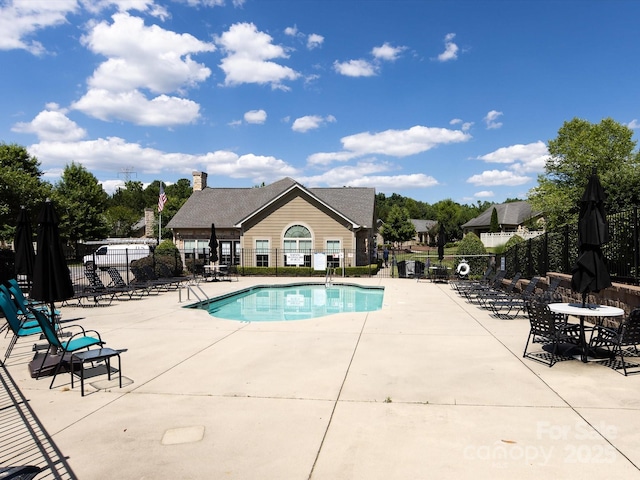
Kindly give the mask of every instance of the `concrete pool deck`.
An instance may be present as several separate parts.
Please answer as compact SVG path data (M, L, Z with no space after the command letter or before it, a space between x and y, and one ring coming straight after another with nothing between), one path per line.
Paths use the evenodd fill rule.
M626 377L600 364L563 361L549 367L521 357L528 331L527 319L499 320L461 298L447 285L404 279L346 279L348 283L385 286L383 309L367 313L344 313L317 319L287 322L245 323L217 319L198 309L184 309L176 291L96 308L62 307L63 320L97 329L110 348L128 348L122 355L123 389L103 376L87 380L85 397L81 397L78 383L70 390L69 374L59 375L54 390L49 390L49 378L31 379L27 369L33 341L21 338L5 366L41 424L68 463L69 472L44 473L38 478L121 479L268 479L287 480L428 479L640 478L640 375ZM285 278L240 278L239 282L201 283L202 289L211 297L256 284L289 283L304 280ZM2 355L10 339L2 336L0 345Z

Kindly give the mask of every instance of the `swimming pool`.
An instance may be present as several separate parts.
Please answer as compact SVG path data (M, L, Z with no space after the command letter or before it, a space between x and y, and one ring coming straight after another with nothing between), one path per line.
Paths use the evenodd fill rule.
M379 310L382 306L384 287L365 287L353 284L332 284L328 286L321 284L300 283L296 284L272 285L258 285L189 306L207 310L211 316L231 320L254 322L302 320L346 312L365 312Z

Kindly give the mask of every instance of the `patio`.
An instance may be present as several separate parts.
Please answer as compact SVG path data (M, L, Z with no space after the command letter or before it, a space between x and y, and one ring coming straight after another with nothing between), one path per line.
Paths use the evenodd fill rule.
M62 318L99 330L108 347L129 349L122 354L123 388L117 388L117 376L86 380L84 398L77 383L71 391L69 374L60 374L52 391L47 377L36 381L29 376L27 365L33 355L30 341L19 340L6 368L54 445L65 458L36 478L73 478L97 480L111 478L198 479L202 478L315 480L392 479L537 479L544 475L556 478L640 478L640 399L637 394L640 376L625 377L604 366L567 360L550 367L521 358L529 327L527 319L499 320L459 297L447 284L401 279L345 279L363 285L382 285L386 288L383 310L367 313L348 313L297 322L245 323L216 319L201 310L184 309L186 293L169 292L94 308L62 307ZM239 282L202 283L201 287L211 297L257 283L290 283L286 278L240 278ZM31 461L44 465L45 454L27 441ZM0 464L6 465L8 452L0 450ZM3 353L10 339L2 337L0 347ZM26 423L11 435L25 434ZM3 395L2 412L11 411Z

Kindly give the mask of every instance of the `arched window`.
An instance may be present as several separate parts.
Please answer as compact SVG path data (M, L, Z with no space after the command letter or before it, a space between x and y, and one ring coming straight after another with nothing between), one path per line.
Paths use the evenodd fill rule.
M311 266L312 235L308 228L301 225L294 225L287 229L284 235L284 243L285 265ZM294 255L296 254L302 254L302 256Z

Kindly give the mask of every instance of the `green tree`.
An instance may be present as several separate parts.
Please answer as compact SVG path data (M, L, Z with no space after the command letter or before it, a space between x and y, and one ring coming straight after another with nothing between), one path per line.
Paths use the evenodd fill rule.
M438 230L443 229L447 237L447 241L453 241L462 238L462 231L461 226L463 222L462 219L462 207L457 203L450 199L445 199L434 204L433 206L436 212L436 217L435 219L438 223Z
M104 213L106 208L108 196L99 183L96 177L81 165L73 162L65 167L60 181L56 184L53 195L60 221L60 234L74 244L81 240L92 240L105 238L108 234L108 229Z
M132 209L125 206L116 205L108 208L105 213L105 217L109 230L109 236L114 237L130 237L133 231L133 227L140 219L140 215Z
M637 143L632 139L633 131L627 127L609 118L603 119L599 124L593 124L585 120L576 118L564 123L555 139L549 141L548 148L550 156L545 165L545 174L538 177L538 185L529 192L529 199L535 209L543 212L548 228L554 228L563 224L577 222L577 216L579 201L592 171L597 171L604 189L609 195L606 205L607 211L616 211L628 208L630 203L613 203L618 201L633 202L633 196L619 195L620 187L618 183L624 175L630 175L630 181L636 181L640 176L637 170L638 162L638 153L634 151Z
M416 235L415 227L410 220L408 212L397 205L394 205L391 209L386 221L381 228L380 233L384 239L385 243L391 242L392 243L401 245L402 243L411 239Z
M112 207L118 206L125 207L135 212L140 218L144 213L144 209L147 207L153 207L153 203L149 204L145 195L142 182L138 181L126 181L123 188L119 187L109 200L109 206Z
M31 219L35 221L42 203L50 194L52 185L41 180L40 162L28 153L25 147L14 144L0 143L0 242L4 242L14 237L16 221L22 205L30 212Z
M497 209L494 207L492 211L490 222L490 233L495 233L499 232L500 228L500 226L498 220L498 216Z

